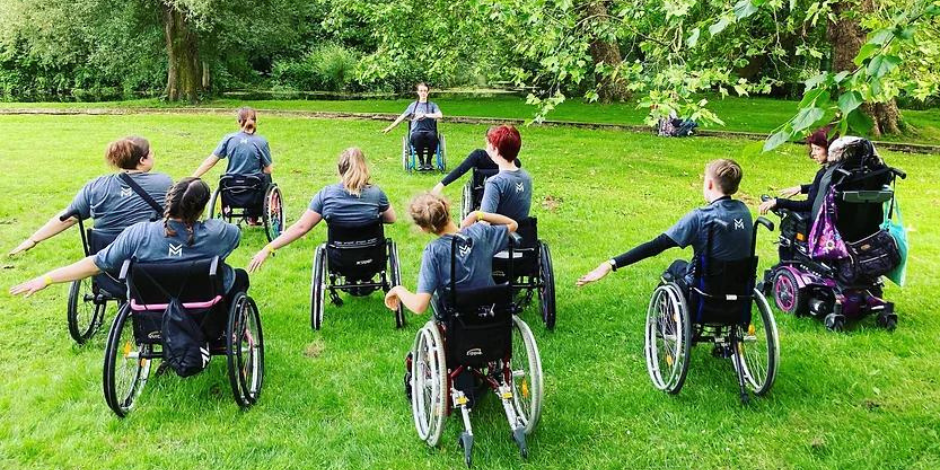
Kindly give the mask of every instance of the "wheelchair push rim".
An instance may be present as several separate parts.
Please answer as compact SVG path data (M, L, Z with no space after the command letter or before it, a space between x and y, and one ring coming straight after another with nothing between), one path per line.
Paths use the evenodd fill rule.
M388 259L390 274L390 285L387 291L396 286L401 285L401 271L397 247L394 241L390 241L387 245L389 254ZM401 328L405 326L406 322L404 307L400 301L395 313L396 328Z
M438 169L442 174L446 172L446 143L445 138L443 134L438 134L438 142L436 154L437 160Z
M276 184L272 184L266 195L264 202L264 214L263 221L268 242L272 241L280 235L284 227L284 215L283 200L281 192Z
M99 303L95 302L95 287L91 278L73 281L70 287L67 311L67 324L70 335L76 343L80 345L84 344L95 334L102 324L107 306L104 302Z
M322 326L325 305L326 275L326 251L325 244L321 244L315 251L312 269L311 294L311 328L318 331Z
M540 417L543 393L543 377L539 352L534 336L526 323L516 316L513 316L512 347L512 355L509 365L509 374L513 396L513 406L516 413L522 421L526 434L533 432Z
M260 317L255 302L243 292L237 294L231 306L226 334L227 357L229 377L235 400L239 406L246 408L257 402L262 388L264 373L264 345Z
M680 391L686 377L691 345L691 328L686 303L680 289L673 283L658 286L651 299L647 314L645 344L647 367L652 383L658 389L674 395Z
M105 353L104 372L104 390L106 402L118 417L124 417L130 412L149 378L151 366L152 344L142 344L135 338L133 326L130 324L131 312L129 307L126 303L115 318L110 331Z
M745 381L749 388L757 395L762 395L769 391L774 382L779 358L779 345L777 328L769 304L764 296L755 289L755 296L752 305L751 320L747 327L738 326L739 331L737 348L742 359L741 364Z
M538 290L541 311L543 321L547 329L553 330L556 322L556 307L554 275L550 251L547 243L540 242L539 259L540 274L541 278Z
M217 188L214 192L212 196L207 218L210 219L220 219L230 221L225 215L226 211L222 199L222 193L221 188Z
M448 394L446 361L444 351L444 344L437 325L432 320L419 330L414 343L412 354L412 376L411 380L413 417L417 432L420 438L432 447L436 446L442 433L445 422Z

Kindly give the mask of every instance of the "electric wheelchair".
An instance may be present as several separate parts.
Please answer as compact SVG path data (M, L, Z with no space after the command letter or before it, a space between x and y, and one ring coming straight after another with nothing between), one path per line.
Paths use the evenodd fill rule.
M243 291L235 294L229 303L226 299L220 273L220 259L215 257L211 259L180 263L139 263L128 260L123 264L119 280L127 283L130 301L123 304L111 327L105 352L103 380L105 400L114 413L123 418L129 413L149 379L152 361L164 358L162 326L164 312L171 301L178 299L186 313L193 316L209 340L203 355L226 355L229 380L236 401L243 409L253 405L259 398L264 376L264 346L260 316L255 302ZM218 325L217 316L226 316L225 327Z
M749 400L748 390L759 396L768 392L773 385L779 361L779 345L776 324L767 300L755 284L758 259L753 253L760 225L773 231L773 223L760 216L753 227L751 255L746 258L734 261L720 261L710 256L714 230L727 230L727 224L719 220L710 227L706 251L693 261L693 282L687 286L684 279L672 279L667 273L653 293L647 312L645 339L645 353L649 375L654 386L670 394L678 394L684 383L689 365L691 348L698 343L714 343L713 355L731 359L737 374L741 401L746 404Z
M890 220L895 205L893 186L897 177L906 178L906 174L901 170L887 166L881 161L870 142L861 138L847 137L836 141L829 152L842 152L842 159L827 170L831 178L829 187L820 189L821 194L833 187L836 212L836 227L849 251L849 258L836 261L823 261L812 258L808 242L813 218L811 214L779 209L773 211L781 218L780 249L780 262L764 273L764 292L773 296L776 305L782 312L799 316L809 315L823 319L829 331L842 331L845 327L847 319L857 319L870 314L877 315L876 324L889 330L896 328L898 320L893 303L883 299L884 282L879 274L873 276L865 266L887 255L868 256L860 250L881 249L883 244L897 243L879 233L886 214ZM762 195L763 201L770 198Z
M311 327L318 331L322 325L327 290L332 304L341 306L343 302L339 295L339 290L355 296L366 296L377 290L381 290L386 293L393 287L401 284L401 269L396 243L390 238L384 236L384 224L380 221L364 225L350 226L328 222L328 240L316 248L312 271L311 304ZM395 314L396 327L400 328L405 325L404 310L400 305Z
M511 285L505 284L469 290L457 290L455 269L458 244L468 243L467 238L457 233L452 242L450 287L433 300L434 317L418 331L408 358L408 374L406 378L406 391L412 404L413 418L419 437L431 447L436 446L441 437L447 416L456 408L460 412L464 427L457 443L463 448L466 466L471 466L474 439L469 415L478 389L491 389L500 400L514 440L524 459L529 455L525 437L534 431L540 417L543 389L541 362L534 336L526 323L516 316ZM458 381L471 381L470 388L456 386Z
M436 170L442 173L446 172L446 141L443 133L436 132L437 144L436 150L433 156L434 158L433 166L429 170L421 167L419 157L414 147L411 142L411 122L409 121L408 129L406 133L402 138L402 161L403 167L407 172L411 173L415 171L432 171Z
M208 213L210 218L222 219L231 224L234 219L239 225L243 222L250 223L249 219L260 217L269 242L277 238L285 227L284 204L282 194L276 183L271 182L269 176L225 174L220 178L218 187L212 197Z

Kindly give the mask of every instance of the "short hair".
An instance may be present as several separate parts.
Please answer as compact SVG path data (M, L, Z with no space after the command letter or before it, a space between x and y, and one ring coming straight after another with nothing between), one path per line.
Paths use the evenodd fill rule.
M142 159L146 158L150 152L149 142L145 138L138 136L129 136L110 143L106 149L105 156L108 163L112 166L118 169L132 170L136 168Z
M496 148L500 156L511 162L516 159L521 148L521 138L520 134L516 128L510 125L493 126L487 133L487 141Z
M706 175L711 177L720 191L726 195L734 195L738 190L743 174L741 167L733 160L729 159L718 159L709 163L706 168Z

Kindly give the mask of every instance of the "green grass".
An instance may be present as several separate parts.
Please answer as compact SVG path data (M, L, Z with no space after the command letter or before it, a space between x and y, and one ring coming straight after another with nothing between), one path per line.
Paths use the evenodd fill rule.
M796 114L799 102L758 97L748 98L708 96L711 109L725 122L725 126L712 126L707 129L761 133L769 133ZM299 111L374 113L401 113L412 100L408 99L324 100L270 100L248 101L232 99L216 99L204 102L198 106L235 108L248 104L259 109ZM446 115L455 116L532 119L536 108L525 104L524 98L511 95L496 95L491 97L453 96L436 100ZM647 113L647 109L638 109L632 102L604 105L573 99L562 104L546 118L552 120L586 123L642 125ZM905 142L940 144L940 109L925 110L902 110L903 117L909 126L908 134L895 136L885 136L882 140ZM0 108L19 107L80 108L137 107L176 107L181 105L165 103L157 99L95 103L0 103Z
M940 258L938 166L932 157L886 153L887 160L911 175L898 188L912 247L907 288L888 287L887 296L896 302L901 324L894 334L877 329L870 318L843 334L831 334L816 320L777 316L782 348L777 384L768 396L741 407L730 363L711 358L707 346L694 349L689 378L680 396L667 396L650 386L643 355L644 314L659 273L675 258L690 255L677 249L614 274L599 284L576 290L574 280L603 260L654 236L701 202L700 175L707 160L732 156L746 169L741 197L752 205L761 193L808 180L815 170L800 147L769 154L759 153L760 143L710 138L666 139L631 133L538 127L523 129L525 167L535 177L535 211L554 258L559 304L557 330L546 332L532 309L523 314L539 341L546 378L544 416L531 440L528 464L519 459L498 403L489 396L473 413L476 437L475 468L810 468L931 469L940 467L940 399L937 300ZM131 416L121 421L105 405L100 387L104 333L82 348L72 345L65 325L66 286L56 285L27 300L0 293L0 467L17 468L462 468L456 442L460 421L450 418L440 448L428 449L415 435L409 406L401 394L402 358L425 317L410 317L408 327L397 332L378 295L360 299L346 297L344 307L328 306L323 331L309 330L309 275L314 247L326 238L321 226L305 238L278 252L251 281L265 327L267 378L259 404L242 413L231 398L223 360L215 359L206 372L185 381L170 374L151 379ZM131 132L149 137L155 150L157 169L178 178L190 173L233 125L227 116L0 116L4 178L0 179L0 246L9 251L67 203L85 181L108 171L102 160L105 143ZM335 158L345 146L362 146L375 176L401 214L412 196L435 185L434 176L404 176L399 163L399 136L381 136L377 122L266 117L259 128L271 142L290 220L295 221L319 187L335 182ZM80 257L79 236L73 229L19 257L0 262L0 284L5 288ZM414 287L421 250L430 239L403 220L386 232L398 242L407 287ZM447 125L451 161L478 145L484 126ZM265 242L260 229L246 229L241 246L228 261L242 267ZM759 241L763 269L774 261L773 237L764 233ZM446 192L459 200L459 183ZM541 203L549 198L559 203L551 210Z

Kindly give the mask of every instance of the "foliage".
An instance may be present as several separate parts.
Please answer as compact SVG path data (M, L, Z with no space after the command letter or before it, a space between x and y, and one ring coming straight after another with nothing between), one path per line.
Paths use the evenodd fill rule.
M321 46L308 53L299 61L286 60L275 62L272 71L272 80L278 85L299 90L312 91L347 91L355 77L355 68L358 63L356 52L337 44L330 43Z

